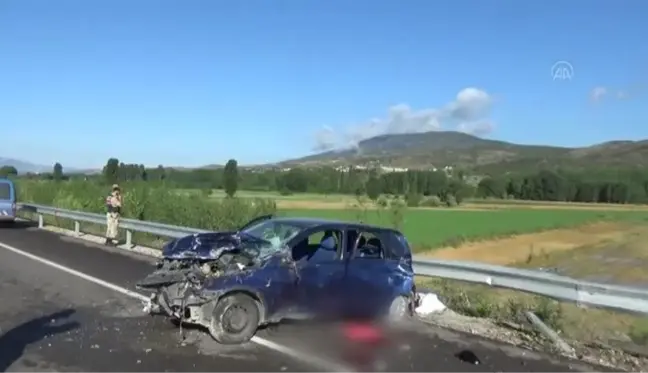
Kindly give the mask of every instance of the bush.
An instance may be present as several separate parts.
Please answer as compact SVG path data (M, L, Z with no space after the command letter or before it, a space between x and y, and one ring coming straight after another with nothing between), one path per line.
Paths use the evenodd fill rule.
M389 205L390 202L388 197L384 195L382 195L374 202L379 211L382 210L386 209Z
M449 207L455 207L459 204L458 203L455 196L453 195L448 195L446 198L446 205Z
M281 187L283 188L279 189L279 194L282 196L288 196L293 195L293 192L285 187Z
M423 195L421 194L413 193L409 193L406 198L406 202L408 207L418 207L423 199Z
M237 198L213 199L206 197L204 193L195 193L183 194L163 185L153 186L146 183L133 182L121 184L124 199L123 216L127 218L160 222L170 224L212 230L235 229L251 219L259 216L276 212L276 205L273 200L257 198L251 199ZM17 184L18 194L21 202L49 205L67 209L101 213L105 211L104 201L109 190L106 186L96 183L84 181L73 181L54 183L50 181L41 181L19 180Z
M424 199L420 204L420 206L427 207L439 207L444 206L444 204L441 199L438 196L434 195Z

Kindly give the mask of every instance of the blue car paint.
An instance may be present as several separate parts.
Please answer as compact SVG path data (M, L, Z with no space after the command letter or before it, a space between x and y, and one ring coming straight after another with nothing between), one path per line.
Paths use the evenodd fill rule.
M201 299L217 299L232 292L243 291L253 295L262 306L262 323L274 322L284 318L300 318L304 316L353 316L372 317L387 312L395 297L411 295L414 288L414 277L409 246L400 233L393 230L341 222L308 221L301 233L287 242L284 248L268 256L259 256L254 265L231 274L208 278L201 288ZM214 260L224 253L237 251L243 248L259 248L266 241L249 237L239 231L194 234L170 242L163 250L163 256L168 259L189 259ZM384 246L385 257L378 259L366 259L356 252L360 249L348 245L350 230L381 232L388 236L388 246L397 246L398 250ZM342 232L340 245L331 247L331 240L323 240L315 252L306 251L300 254L297 243L313 234L327 230L338 230Z
M1 178L0 181L0 221L11 221L15 220L16 214L16 200L17 198L15 185L12 180Z
M234 275L215 277L210 278L203 286L203 292L208 298L210 294L219 298L231 292L242 291L252 294L259 300L262 307L262 322L270 322L277 321L282 318L291 316L296 313L294 307L298 305L297 273L291 263L285 261L283 255L273 255L265 260L259 267Z

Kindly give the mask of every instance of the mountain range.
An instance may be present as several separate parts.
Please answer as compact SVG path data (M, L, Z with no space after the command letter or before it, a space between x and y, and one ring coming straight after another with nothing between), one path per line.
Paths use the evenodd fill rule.
M0 167L5 166L11 166L15 167L19 174L32 173L53 172L53 165L42 165L16 159L0 157ZM86 172L90 172L93 170L84 170L73 168L68 168L64 167L64 172L80 172L84 173Z
M555 165L575 167L586 167L590 165L615 166L648 166L648 140L634 141L612 141L585 147L568 148L545 145L526 145L482 138L461 132L447 131L434 131L425 133L381 135L361 141L356 147L340 150L333 150L304 157L280 162L279 166L333 164L348 165L377 164L394 167L427 168L451 166L485 170L496 168L516 169L544 165Z
M544 145L527 145L482 138L464 133L451 131L435 131L426 133L381 135L361 141L353 148L334 150L262 166L290 167L300 165L307 166L330 165L379 165L393 167L424 168L439 168L451 166L483 171L498 170L526 169L545 165L556 166L585 167L593 165L626 167L648 166L648 140L634 141L611 141L590 146L573 148ZM19 173L36 172L51 172L52 165L40 165L15 159L0 157L0 165L10 165L16 167ZM98 170L81 170L64 167L65 172L95 172ZM217 165L209 165L200 168L217 168L223 166Z

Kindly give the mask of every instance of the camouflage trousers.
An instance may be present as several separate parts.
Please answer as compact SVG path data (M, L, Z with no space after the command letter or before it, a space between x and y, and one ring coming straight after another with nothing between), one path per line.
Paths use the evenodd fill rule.
M120 214L112 212L108 212L110 213L107 213L107 225L106 238L111 239L117 239L118 233L119 222Z

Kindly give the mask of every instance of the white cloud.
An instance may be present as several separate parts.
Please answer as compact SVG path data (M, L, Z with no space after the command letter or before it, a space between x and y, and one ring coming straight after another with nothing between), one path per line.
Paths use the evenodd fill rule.
M601 100L608 92L607 88L605 87L600 86L593 88L590 93L590 99L595 102L597 102Z
M467 122L459 124L457 128L458 131L467 133L479 136L486 135L493 131L495 127L493 122L489 120L481 120L473 122Z
M439 108L431 108L415 110L406 104L398 104L389 108L386 117L374 119L351 126L341 133L334 131L331 127L325 126L315 134L315 150L320 151L352 147L362 140L384 134L419 133L445 129L453 129L478 135L483 135L491 132L495 126L488 119L493 102L492 97L484 90L470 87L462 90L457 94L454 100Z
M590 92L590 99L594 102L600 102L606 99L628 100L635 98L640 95L646 90L644 85L637 85L628 87L625 89L615 89L608 87L600 86L593 88Z

